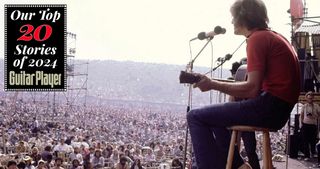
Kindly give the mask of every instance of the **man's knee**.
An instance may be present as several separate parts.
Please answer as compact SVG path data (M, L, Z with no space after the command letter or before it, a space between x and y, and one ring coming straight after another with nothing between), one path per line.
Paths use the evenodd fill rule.
M189 123L193 121L194 121L195 117L195 116L197 109L194 109L190 110L187 114L187 122Z

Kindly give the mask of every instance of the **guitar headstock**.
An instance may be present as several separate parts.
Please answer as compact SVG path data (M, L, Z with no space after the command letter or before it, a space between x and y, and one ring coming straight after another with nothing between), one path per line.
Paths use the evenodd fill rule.
M186 83L191 84L196 83L200 81L201 77L193 73L190 73L185 71L181 71L180 74L179 79L180 83Z

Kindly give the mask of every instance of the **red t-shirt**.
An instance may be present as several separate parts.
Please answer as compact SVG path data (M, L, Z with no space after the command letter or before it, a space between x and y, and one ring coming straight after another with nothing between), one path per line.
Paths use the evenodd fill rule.
M288 102L293 104L297 102L300 92L300 67L298 59L294 50L288 41L278 34L269 30L259 30L252 33L247 40L247 66L248 72L259 71L263 73L263 77L262 90L270 93Z

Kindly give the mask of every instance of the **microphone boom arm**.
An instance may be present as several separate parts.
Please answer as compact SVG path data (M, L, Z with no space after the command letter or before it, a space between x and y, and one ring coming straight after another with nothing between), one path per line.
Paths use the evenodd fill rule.
M213 38L214 37L208 37L210 38L206 38L208 39L206 43L197 54L194 59L191 60L188 65L189 65L190 69L192 70L193 69L193 65L195 61L206 47L210 42Z

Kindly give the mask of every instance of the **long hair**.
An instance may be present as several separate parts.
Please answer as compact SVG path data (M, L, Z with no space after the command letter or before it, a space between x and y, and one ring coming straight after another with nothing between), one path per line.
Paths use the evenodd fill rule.
M238 0L232 5L230 10L233 17L233 21L236 25L243 26L247 27L248 30L257 29L255 28L262 29L268 28L269 19L267 14L267 10L265 4L260 0Z

